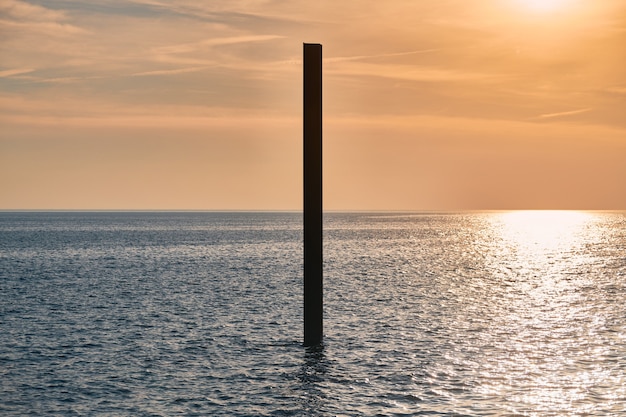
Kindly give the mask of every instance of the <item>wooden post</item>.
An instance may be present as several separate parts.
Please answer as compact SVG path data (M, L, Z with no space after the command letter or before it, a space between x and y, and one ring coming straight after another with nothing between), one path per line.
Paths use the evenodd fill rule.
M304 158L303 165L304 176L303 180L304 198L304 346L310 346L321 345L323 336L323 264L322 241L322 65L322 44L304 44L303 55L303 147Z

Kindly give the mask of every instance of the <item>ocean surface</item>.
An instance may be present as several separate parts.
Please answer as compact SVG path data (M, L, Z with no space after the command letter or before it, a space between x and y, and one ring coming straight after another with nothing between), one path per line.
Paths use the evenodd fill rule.
M0 415L103 416L614 416L626 416L626 212L329 213L325 215L325 335L323 348L302 347L302 213L124 212L4 212L0 214Z

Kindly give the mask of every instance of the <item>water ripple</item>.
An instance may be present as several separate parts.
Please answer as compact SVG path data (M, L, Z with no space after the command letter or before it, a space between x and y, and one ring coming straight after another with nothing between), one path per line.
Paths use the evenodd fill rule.
M6 415L111 415L346 416L369 415L392 416L623 415L626 411L626 265L626 216L622 213L529 213L328 214L325 245L326 334L323 348L305 348L300 345L302 308L301 215L285 213L1 213L0 218L0 414Z

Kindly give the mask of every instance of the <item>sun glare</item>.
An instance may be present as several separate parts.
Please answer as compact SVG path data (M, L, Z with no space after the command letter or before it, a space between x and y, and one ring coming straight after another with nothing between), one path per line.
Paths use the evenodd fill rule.
M497 29L515 46L517 51L531 56L546 57L552 57L556 53L575 50L580 43L580 39L588 30L593 20L610 9L604 2L586 2L582 0L502 0L497 3L501 7L494 9L494 16L499 19Z
M566 9L571 0L515 0L517 4L521 7L536 13L546 13L553 12L561 10Z

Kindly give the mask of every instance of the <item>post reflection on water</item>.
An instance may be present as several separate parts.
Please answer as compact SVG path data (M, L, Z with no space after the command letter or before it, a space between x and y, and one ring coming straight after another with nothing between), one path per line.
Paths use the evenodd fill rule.
M305 347L303 362L298 373L298 379L300 387L299 392L302 411L309 415L315 416L323 413L326 394L323 388L328 368L328 362L325 356L324 345Z
M489 294L485 313L489 315L488 328L481 332L483 337L491 340L481 342L491 348L478 364L480 386L479 390L483 395L509 398L509 412L539 414L554 413L593 413L595 399L602 399L605 404L613 402L617 408L620 398L625 396L624 384L624 375L620 365L621 358L614 356L612 346L621 335L608 323L613 312L603 308L607 303L598 302L598 298L604 297L605 283L592 280L590 272L601 259L597 259L591 248L603 238L600 229L596 227L597 215L585 212L537 211L492 214L488 220L481 247L490 249L485 256L486 267L493 281L486 290Z

